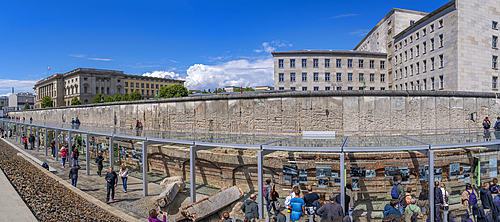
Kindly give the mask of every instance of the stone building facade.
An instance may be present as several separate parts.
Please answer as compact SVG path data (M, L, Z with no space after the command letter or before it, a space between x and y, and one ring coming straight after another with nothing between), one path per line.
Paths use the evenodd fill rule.
M500 73L498 69L498 44L500 13L500 0L453 0L432 12L427 13L401 9L393 9L372 29L354 49L355 53L376 52L386 53L386 80L383 86L374 86L367 84L367 88L378 89L378 87L390 90L442 90L463 91L498 92L498 78ZM276 78L279 72L279 63L275 57L275 85L279 85L279 78ZM313 54L303 59L313 60ZM351 88L354 90L362 88Z
M9 103L8 101L9 107L14 107L16 111L17 110L23 110L27 102L32 110L34 107L34 95L31 93L15 93L9 95Z
M100 92L105 97L109 96L114 97L115 93L123 96L124 93L131 93L135 90L140 91L144 99L152 98L158 91L161 86L179 84L183 85L184 81L178 80L140 76L124 74L123 71L97 69L79 68L63 74L56 74L37 82L34 87L35 93L35 108L41 108L41 103L44 96L51 96L54 107L67 106L71 105L71 100L76 97L84 104L92 103L95 96Z

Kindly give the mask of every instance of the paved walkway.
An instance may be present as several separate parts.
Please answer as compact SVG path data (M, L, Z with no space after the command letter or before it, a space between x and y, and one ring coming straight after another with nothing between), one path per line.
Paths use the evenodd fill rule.
M0 196L0 216L2 221L37 221L36 217L32 213L25 203L21 198L10 182L2 171L0 169L0 191L1 189Z

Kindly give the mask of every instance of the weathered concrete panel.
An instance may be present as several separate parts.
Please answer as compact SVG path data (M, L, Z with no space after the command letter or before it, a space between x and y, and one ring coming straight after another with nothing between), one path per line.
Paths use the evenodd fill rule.
M391 102L390 100L391 106L391 114L392 118L391 119L391 123L392 129L397 130L402 130L407 129L406 124L406 98L404 97L391 97Z
M437 128L435 120L436 120L436 105L435 98L433 97L422 97L420 101L422 115L421 113L422 119L422 129L435 129Z
M374 115L374 126L375 128L369 130L388 130L392 128L391 124L390 126L391 120L391 102L390 97L378 97L375 102Z
M344 107L343 114L343 121L344 131L358 131L359 129L359 119L360 115L359 98L357 97L344 97L343 100L343 109Z
M463 115L462 115L464 107L464 102L463 98L457 98L454 97L450 98L450 113L449 117L450 121L450 128L463 128L465 127Z
M420 97L408 97L406 100L406 129L421 129L421 110Z

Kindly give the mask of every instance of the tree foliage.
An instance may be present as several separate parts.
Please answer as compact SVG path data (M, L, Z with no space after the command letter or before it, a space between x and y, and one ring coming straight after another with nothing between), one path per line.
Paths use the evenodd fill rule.
M107 96L105 99L105 102L113 102L114 100L111 96Z
M41 107L42 108L53 107L53 102L51 98L49 97L51 96L45 96L42 98Z
M243 88L243 91L256 91L251 87L245 87L247 88ZM234 91L237 92L241 92L241 88L238 88Z
M71 101L71 105L81 105L82 104L80 100L76 97L74 97Z
M188 96L188 92L187 88L182 85L178 84L174 85L164 86L160 88L159 93L156 97L163 98L182 97L184 97Z
M122 99L122 98L117 92L114 97L114 100L115 102L123 100Z
M30 106L27 102L24 107L25 110L30 109Z
M141 93L137 90L133 92L130 94L130 100L141 100L142 98L142 97Z
M128 93L125 93L121 99L121 101L126 101L130 100L130 97Z
M93 103L102 103L103 101L103 95L100 93L96 95L93 101Z

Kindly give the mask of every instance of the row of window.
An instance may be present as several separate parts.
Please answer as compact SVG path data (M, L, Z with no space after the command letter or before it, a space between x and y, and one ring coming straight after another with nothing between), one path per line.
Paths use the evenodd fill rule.
M405 63L408 59L408 53L411 60L412 58L413 60L414 51L415 53L415 57L418 57L420 54L420 45L416 45L415 47L415 51L411 47L409 50L409 54L408 51L404 51L404 54L402 53L399 54L399 58L398 55L395 55L395 64L403 62L404 59ZM426 54L427 52L427 43L425 40L422 44L422 54ZM444 46L444 38L442 33L440 36L439 34L439 42L440 48ZM430 41L430 49L431 53L435 49L434 38L431 38Z
M408 72L412 77L414 73L418 75L420 72L420 62L416 62L415 64L410 64L409 67L407 66L404 67L404 78L408 77ZM444 66L444 58L443 54L442 54L438 56L439 58L439 68L443 68ZM431 56L430 61L430 71L433 71L435 68L435 58ZM422 71L424 74L427 70L427 60L423 60L422 63ZM403 68L399 69L399 78L402 79L403 77ZM396 68L395 73L395 80L399 79L398 78L398 71Z
M140 86L142 87L139 87L139 83L135 83L135 87L137 88L150 88L150 84L148 83L140 83ZM158 89L164 86L162 85L156 84L156 89ZM129 87L129 82L125 82L125 87ZM130 82L130 87L134 87L134 83L132 82ZM155 88L155 84L151 84L151 88Z
M327 86L323 88L325 89L323 90L328 91L332 90L335 88L333 87ZM302 91L307 91L308 89L308 87L301 87ZM319 87L313 87L313 91L319 91ZM334 89L339 90L342 90L342 87L340 86L338 86ZM296 91L296 87L290 87L290 90L295 91ZM358 90L364 90L365 87L358 87ZM374 90L377 88L373 87L369 87L369 90ZM353 90L353 87L347 87L347 90ZM285 90L285 88L283 87L279 87L279 90ZM380 87L380 90L385 90L385 87Z
M342 68L342 59L336 59L336 68ZM313 59L313 67L318 69L319 65L319 59ZM358 63L358 67L360 68L364 68L364 60L359 58ZM330 59L324 59L324 62L325 68L330 68ZM279 68L284 68L284 59L279 59L278 62ZM351 68L352 66L353 68L353 59L348 59L347 62L347 67ZM375 60L369 60L369 68L375 68ZM290 68L295 68L295 59L290 59ZM303 68L307 68L307 59L302 59L302 66ZM385 69L385 61L380 61L380 69Z
M358 77L359 82L361 82L365 81L364 74L365 73L360 73L359 72ZM313 81L318 83L319 79L319 73L313 73ZM336 81L341 83L342 79L342 73L336 73ZM330 79L330 73L325 73L324 76L324 81L329 83ZM296 79L295 73L290 73L290 81L295 83ZM284 73L279 73L279 82L284 82L285 78ZM375 74L369 74L369 81L374 83L375 79ZM353 73L348 73L347 76L347 81L352 81L353 77ZM307 80L307 73L302 73L302 82L306 82ZM380 74L379 76L380 82L385 82L385 74Z
M430 79L430 88L428 89L427 84L427 79L423 79L422 81L418 80L415 81L415 85L413 81L412 81L408 84L409 83L404 83L404 87L403 89L403 84L400 84L398 89L398 85L396 83L395 88L395 90L430 90L435 90L435 79L436 78L432 77ZM440 90L444 89L444 78L441 74L441 76L439 76L439 88Z
M401 48L403 47L403 43L404 41L404 46L407 46L408 44L408 38L410 44L413 43L414 38L415 36L415 40L418 40L420 37L420 32L416 32L414 36L412 35L397 44L395 44L395 51L399 50L398 49L398 44L400 49ZM435 28L434 24L430 24L429 28L429 32L431 33L434 32ZM438 24L439 28L442 28L444 24L444 23L443 19L442 19L438 21ZM422 31L422 36L426 36L427 34L427 28L423 28ZM412 25L412 23L409 24Z

